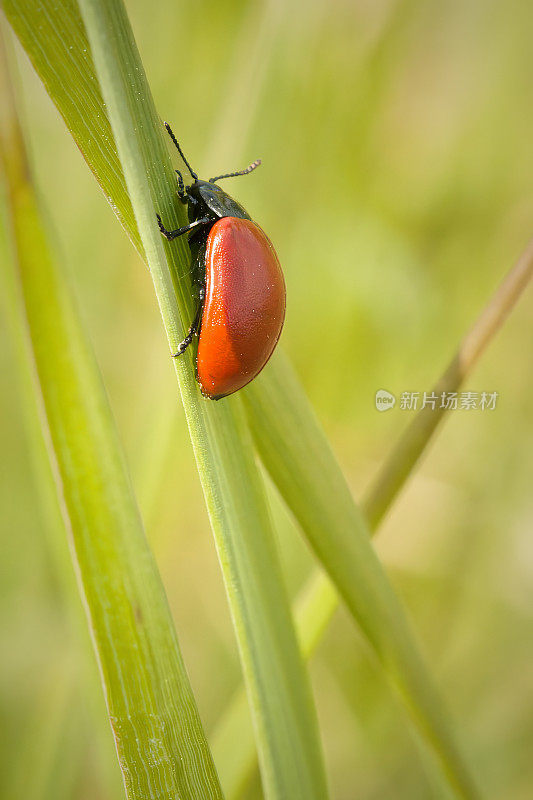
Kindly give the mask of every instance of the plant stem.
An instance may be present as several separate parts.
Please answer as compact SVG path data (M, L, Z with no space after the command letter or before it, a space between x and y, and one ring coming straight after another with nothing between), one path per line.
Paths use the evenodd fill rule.
M456 354L432 390L439 399L441 394L457 391L473 368L489 343L498 331L527 286L533 274L533 240L531 240L461 343ZM363 507L371 528L375 529L410 475L446 412L446 407L422 408L407 428L380 470L363 503Z
M38 206L10 91L2 93L9 115L0 139L0 154L7 182L9 215L13 230L14 264L7 281L28 358L34 370L35 388L42 410L42 422L71 541L73 558L93 640L128 799L141 800L151 797L173 800L178 796L188 800L223 798L182 658L159 574L147 542L100 375L66 281L52 257Z
M239 398L231 398L216 404L202 399L194 378L191 353L175 362L198 466L226 584L256 728L261 769L266 797L323 800L327 795L317 723L308 680L299 653L274 542L262 483L254 459L252 444ZM163 244L156 222L156 204L167 220L176 200L169 158L163 144L161 129L123 5L119 0L80 0L81 9L138 228L152 276L171 350L175 352L180 319L190 317L190 282L175 279L173 287L165 253L171 258L176 248Z
M533 239L510 270L461 343L456 354L435 385L435 393L456 391L471 373L478 360L497 333L528 286L533 275ZM427 409L420 410L380 469L373 485L361 500L361 508L369 522L369 527L372 534L377 532L384 517L402 490L407 480L413 473L417 463L429 446L440 422L448 415L448 408L431 410ZM217 724L212 741L214 753L229 800L236 800L252 776L256 761L256 755L253 746L245 747L238 762L227 756L225 742L228 735L249 742L246 732L250 727L249 715L243 702L245 693L241 690L236 692ZM318 570L311 575L293 603L293 611L302 652L305 658L310 658L320 643L321 639L341 601L333 583L323 572ZM253 405L247 409L253 414Z

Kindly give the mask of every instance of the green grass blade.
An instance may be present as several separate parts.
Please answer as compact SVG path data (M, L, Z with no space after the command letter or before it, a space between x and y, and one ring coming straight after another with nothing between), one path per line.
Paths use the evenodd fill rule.
M440 398L442 392L449 393L457 391L465 381L489 343L497 332L533 277L533 240L531 240L462 341L457 352L433 388L435 395ZM372 530L377 527L416 466L424 450L446 414L446 409L439 407L434 410L427 408L421 409L396 444L376 478L365 501L365 512Z
M510 270L462 341L457 352L437 382L433 390L438 395L458 390L475 367L477 362L512 310L533 278L533 241L531 241ZM376 532L382 520L404 486L446 415L446 409L431 411L422 409L404 433L382 466L373 484L363 499L361 506L372 534ZM308 582L295 601L294 610L298 634L303 654L307 658L312 655L340 601L339 595L330 580L318 571ZM255 762L254 749L249 747L238 765L225 757L223 740L226 730L245 741L250 719L242 705L243 692L238 691L218 724L213 740L213 749L229 799L237 797L252 775ZM311 469L307 486L301 472L295 473L287 466L285 473L284 495L288 504L295 512L302 526L321 525L326 529L336 524L335 519L309 515L308 505L304 501L309 491L316 499L323 492L338 491L340 484L328 487L321 476L332 473L336 467L324 446L316 456L321 470ZM329 508L347 526L361 523L347 492L343 492ZM257 418L252 425L252 430L261 431L261 419ZM247 409L252 416L259 410L250 401ZM271 440L269 435L265 444L259 439L259 450L271 445ZM322 502L319 513L327 507Z
M248 785L257 767L257 755L252 735L252 723L243 687L235 693L217 724L211 740L213 753L227 800L238 800ZM319 571L308 580L293 604L293 612L302 655L307 660L312 656L326 628L339 604L339 596L329 578ZM241 743L237 752L233 745L235 741Z
M48 92L53 99L70 132L85 158L111 206L137 249L143 252L110 124L104 109L99 85L95 75L85 31L80 21L79 10L74 0L63 0L56 9L52 3L39 4L33 0L26 3L13 0L2 0L2 8Z
M370 533L363 515L354 503L340 469L288 363L278 354L275 367L266 378L261 376L243 391L258 452L280 492L295 515L325 569L375 651L388 677L401 696L428 750L437 761L429 766L432 773L436 764L458 797L473 798L479 795L456 743L448 718L415 642L409 623L371 544ZM294 402L287 403L287 396Z
M316 721L306 674L303 669L290 616L290 610L279 567L262 486L254 460L249 434L238 398L215 405L202 401L193 378L190 355L176 365L200 473L227 585L255 722L265 791L269 797L324 798L326 791ZM177 274L188 274L188 254L181 243L163 247L155 222L155 205L171 226L183 220L183 209L175 206L175 181L157 117L123 9L118 3L91 3L84 6L109 111L138 225L151 270L171 348L175 347L183 331L177 308L185 320L191 317L190 286L186 277L178 281ZM75 41L83 41L83 28L70 3L5 3L6 13L41 72L54 100L72 92L76 104L76 75L94 81L93 67L86 51L70 49L71 27L77 27ZM104 151L113 146L111 138L101 139L100 127L105 108L101 97L97 108L86 109L83 128L77 130L77 141L83 152L86 138L94 135ZM90 164L107 193L113 190L109 164L93 159ZM62 112L67 117L72 104L61 99ZM79 124L75 116L66 120L71 129ZM37 21L51 17L43 32ZM49 54L44 58L35 57L40 48Z
M162 584L145 536L101 378L64 278L51 257L12 105L7 129L1 139L1 154L8 187L8 204L13 232L15 256L11 281L14 301L26 328L28 355L32 360L58 486L70 530L73 553L99 665L110 718L128 799L143 800L149 797L211 800L222 795L180 652Z
M391 679L398 685L429 746L435 752L445 774L459 796L472 798L475 794L426 670L419 657L403 613L391 589L372 548L361 514L354 507L339 469L308 408L307 403L293 377L278 358L244 394L248 407L256 405L251 417L255 440L274 480L302 523L306 534L379 655ZM194 396L193 387L188 387L186 375L182 375L182 390L186 385L185 401L202 475L209 470L210 458L201 461L206 445L200 434L211 424L198 419L203 412L190 414ZM311 483L334 487L333 495L321 490L316 499L307 493L309 507L304 509L299 492L306 487L313 471ZM177 222L166 188L158 183L161 200L159 206L171 223ZM180 309L185 308L190 316L185 281L177 284ZM212 514L219 493L211 494L213 486L204 480L204 488ZM32 51L32 42L39 37L39 31L31 33L25 46ZM220 551L227 552L227 542L218 534ZM155 148L151 162L159 160L160 151ZM321 524L332 518L336 521L332 528ZM276 452L279 447L286 457L285 462ZM293 491L293 479L298 489ZM21 27L15 18L15 27Z

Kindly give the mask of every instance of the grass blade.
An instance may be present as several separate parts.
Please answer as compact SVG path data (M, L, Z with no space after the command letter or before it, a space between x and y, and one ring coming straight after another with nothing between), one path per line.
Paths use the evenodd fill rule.
M271 370L268 381L260 378L243 391L257 448L264 463L282 495L300 523L308 539L339 593L371 644L389 679L403 700L429 755L437 760L429 765L431 773L438 767L457 797L474 798L479 795L458 748L445 711L415 642L409 623L372 546L365 518L355 504L325 437L305 399L289 365L278 356L275 371ZM285 397L293 397L293 404L287 404Z
M433 391L437 394L457 391L471 373L477 362L512 310L533 278L533 241L531 241L506 276L461 343L456 354L437 382ZM382 466L373 485L362 500L361 506L372 533L377 531L382 520L404 486L432 439L448 410L444 408L429 412L423 408L416 416ZM254 771L256 756L253 746L244 747L238 764L226 753L225 740L228 735L245 742L249 741L250 720L244 703L244 691L237 692L219 721L213 737L213 753L229 800L239 797ZM312 655L340 602L340 598L333 584L323 573L317 571L307 582L293 604L294 614L302 652L307 659ZM285 499L290 508L308 510L303 498L310 491L317 498L323 490L323 483L314 468L309 473L307 486L299 471L299 485L293 480L290 493L285 482ZM354 524L353 504L344 494L345 512L339 503L332 504L333 513L345 521L346 525ZM335 519L319 519L318 524L327 527L336 525ZM309 520L300 514L299 520L302 525L309 526ZM329 474L334 466L326 466L323 474ZM329 458L325 449L321 451L321 459ZM255 408L251 403L247 409L253 416ZM258 430L261 422L257 419L253 430ZM287 472L289 477L294 474L288 467Z
M267 508L239 398L215 405L203 402L195 385L190 356L176 364L200 474L224 572L255 720L265 789L268 797L323 798L326 791L315 717L307 678L301 663L271 531ZM135 213L135 220L126 218L134 239L138 224L171 347L175 349L184 329L179 317L190 319L192 310L188 278L188 254L183 245L163 246L155 222L155 204L169 224L178 224L181 207L175 208L175 181L158 120L122 6L118 3L88 3L83 5L110 115ZM71 127L77 127L77 140L83 152L88 137L94 136L104 152L113 141L111 132L104 142L101 135L101 116L107 114L101 96L97 108L84 109L83 129L69 111L77 102L77 77L94 82L94 76L80 19L71 3L5 3L6 13L30 54ZM106 193L113 191L114 166L93 158L90 166L96 170ZM70 48L71 39L86 45L75 50ZM36 54L42 48L49 56L42 58ZM74 100L66 102L64 94L72 94ZM43 31L36 20L45 22Z
M252 737L252 724L244 688L237 690L220 718L212 736L211 743L213 753L227 800L238 800L246 789L257 768L257 754ZM312 656L340 601L338 594L329 578L318 570L308 581L301 591L293 604L293 612L302 655L307 660ZM237 753L233 744L237 740L240 745Z
M487 346L499 329L533 277L533 239L511 269L461 343L457 352L433 389L438 398L443 392L450 393L458 390L474 367ZM377 527L413 470L446 412L445 408L437 408L433 411L426 407L417 414L396 445L376 478L365 502L365 511L372 530Z
M62 1L56 10L51 3L38 4L33 0L27 3L7 1L2 3L2 8L48 92L53 99L70 132L92 170L107 199L136 248L142 253L142 247L110 125L104 108L99 85L95 77L86 34L80 19L78 7L73 0Z
M147 543L103 386L68 288L49 251L12 103L6 128L1 139L1 154L8 187L8 201L16 257L12 279L13 300L26 327L28 354L33 363L57 481L71 535L74 558L95 647L127 796L133 800L150 797L209 799L222 795L180 652L160 578Z

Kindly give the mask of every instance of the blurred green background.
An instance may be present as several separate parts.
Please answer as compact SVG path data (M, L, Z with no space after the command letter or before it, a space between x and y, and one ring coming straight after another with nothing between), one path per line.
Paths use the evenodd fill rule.
M225 183L269 234L284 265L288 289L288 312L283 340L358 498L414 412L398 408L379 414L374 405L375 391L429 391L458 342L533 232L533 6L524 0L407 0L213 1L151 3L126 0L133 27L161 117L170 121L194 167L204 176L240 168L260 155L264 164L255 175ZM533 546L531 537L533 453L531 288L465 388L500 393L495 411L453 411L424 462L379 533L376 546L405 602L487 798L521 800L533 797ZM211 732L240 681L238 659L220 575L149 274L127 240L24 56L20 53L21 89L31 154L57 253L67 265L116 415L148 533L161 570L204 723ZM2 795L10 800L108 800L122 796L121 781L79 600L73 598L65 533L55 525L33 456L12 343L2 316L0 423L2 536L1 631ZM328 631L311 666L333 796L339 800L432 797L404 718L348 617L341 610ZM290 591L296 593L314 562L273 490L272 507ZM248 798L262 796L256 784Z

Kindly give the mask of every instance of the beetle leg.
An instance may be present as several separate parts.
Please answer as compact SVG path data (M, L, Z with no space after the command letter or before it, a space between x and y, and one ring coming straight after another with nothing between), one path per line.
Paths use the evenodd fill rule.
M211 221L211 217L206 216L199 219L173 231L169 231L164 227L159 215L157 213L157 217L159 228L162 234L170 241L200 226L208 223Z
M187 195L184 184L183 176L179 170L174 170L177 174L178 190L178 196L182 202L187 202Z
M205 297L205 286L201 285L199 293L199 298L198 307L195 316L187 334L187 335L179 345L177 351L171 355L173 357L177 357L183 354L187 348L192 342L194 337L198 332L200 326Z

